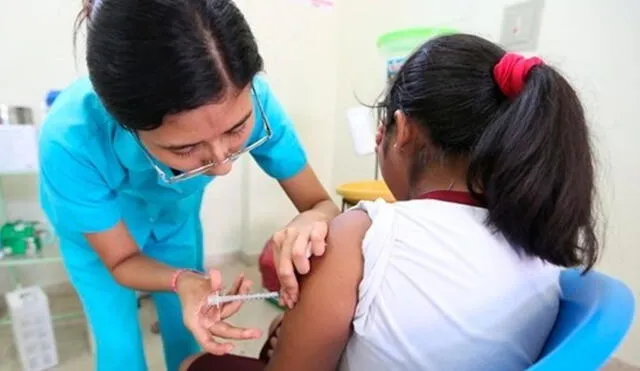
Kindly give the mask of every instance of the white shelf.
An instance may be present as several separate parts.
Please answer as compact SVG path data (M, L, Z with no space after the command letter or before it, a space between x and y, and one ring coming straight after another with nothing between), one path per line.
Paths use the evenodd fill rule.
M6 176L27 175L36 175L38 174L38 170L39 169L36 168L32 169L26 169L10 171L0 171L0 176Z

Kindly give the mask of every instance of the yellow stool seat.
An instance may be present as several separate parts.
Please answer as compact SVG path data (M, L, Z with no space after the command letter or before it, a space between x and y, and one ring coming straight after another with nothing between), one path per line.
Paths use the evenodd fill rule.
M395 200L392 194L384 181L380 180L368 180L364 181L359 181L346 183L338 186L336 192L343 198L343 211L347 205L355 205L360 201L373 201L380 198L388 202L394 202Z

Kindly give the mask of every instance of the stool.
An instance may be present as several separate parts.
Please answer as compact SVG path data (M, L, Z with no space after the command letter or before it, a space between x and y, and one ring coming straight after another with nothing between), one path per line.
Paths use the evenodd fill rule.
M359 201L374 201L381 198L387 202L395 202L395 199L384 181L380 180L367 180L365 181L360 181L345 183L337 187L336 191L342 198L342 211L345 211L349 207L355 206Z

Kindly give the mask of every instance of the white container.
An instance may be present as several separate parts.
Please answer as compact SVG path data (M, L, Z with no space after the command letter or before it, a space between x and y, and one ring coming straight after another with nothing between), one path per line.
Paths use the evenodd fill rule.
M36 286L15 290L6 294L7 303L12 322L14 341L24 371L41 371L50 369L56 366L59 362L53 329L53 325L47 296L41 288Z
M0 125L0 174L36 173L38 170L38 131L36 125Z
M371 109L363 106L349 108L347 111L348 125L351 136L353 147L357 155L362 156L372 154L375 152L375 138L373 117L373 113Z

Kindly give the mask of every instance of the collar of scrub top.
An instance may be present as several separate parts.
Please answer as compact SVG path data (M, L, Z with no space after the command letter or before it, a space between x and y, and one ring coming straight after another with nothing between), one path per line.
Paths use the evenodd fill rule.
M158 163L148 151L135 132L130 131L150 163L155 170L162 181L168 184L174 184L194 178L205 173L211 168L237 160L240 156L257 148L269 140L272 136L272 130L264 110L253 85L251 88L255 98L262 120L265 135L256 141L246 146L239 151L228 155L225 159L219 162L210 162L195 169L169 176L168 171L162 169Z

